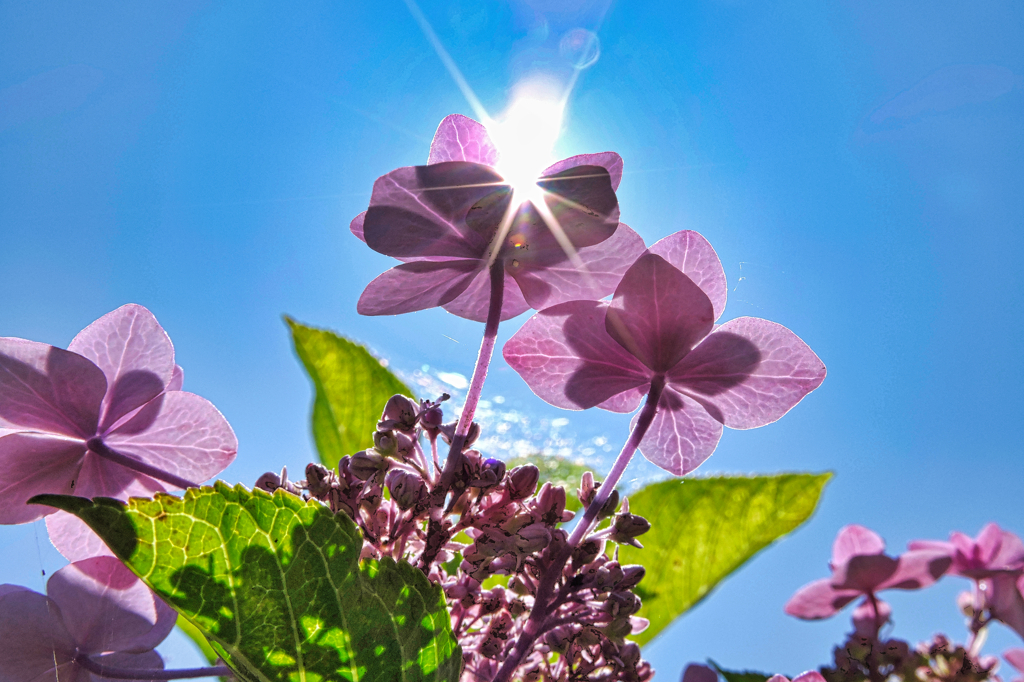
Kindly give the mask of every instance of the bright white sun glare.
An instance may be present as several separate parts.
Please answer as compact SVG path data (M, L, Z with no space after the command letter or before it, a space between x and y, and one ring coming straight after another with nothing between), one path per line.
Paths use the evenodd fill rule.
M560 99L550 98L532 93L524 93L516 97L504 116L500 119L489 124L488 130L500 153L497 170L512 187L517 202L538 199L542 193L541 188L536 184L543 170L553 163L553 150L561 129L564 105Z

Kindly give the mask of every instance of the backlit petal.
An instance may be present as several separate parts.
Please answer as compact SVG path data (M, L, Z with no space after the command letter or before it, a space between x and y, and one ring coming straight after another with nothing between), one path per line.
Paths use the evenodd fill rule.
M438 127L432 140L427 165L451 161L462 161L494 166L498 163L499 154L486 129L481 123L460 114L453 114L444 118Z
M853 524L842 527L833 543L831 561L834 568L847 563L853 556L882 554L885 549L885 542L877 533L863 526Z
M727 294L727 283L725 274L719 258L710 243L699 233L684 229L660 240L650 247L649 252L659 255L686 275L704 291L712 303L716 321L720 318L726 306Z
M617 190L621 180L623 168L623 162L621 156L614 152L603 152L591 154L581 154L561 160L550 166L541 173L542 177L552 176L562 171L580 166L592 166L604 168L608 173L611 186L613 190Z
M0 524L17 524L35 520L55 511L51 508L38 505L26 505L27 500L38 494L75 494L74 481L80 469L86 450L85 443L58 439L36 434L14 433L0 437Z
M490 275L488 271L482 270L475 275L462 293L450 302L442 305L445 310L457 316L476 321L486 322L490 300ZM503 283L504 289L501 316L502 321L518 316L530 308L513 277L505 270Z
M370 282L363 292L357 304L357 311L363 315L393 315L422 310L443 305L450 302L463 293L472 282L476 272L483 266L480 260L447 260L443 261L419 261L404 263L385 272Z
M648 460L672 474L682 476L696 469L713 453L721 437L723 429L721 423L711 417L700 404L666 386L662 395L657 412L648 431L640 443L639 449ZM634 416L633 425L638 419Z
M31 591L24 590L7 593L0 600L0 680L41 680L65 679L70 676L75 645L63 622L60 608L49 598Z
M785 613L803 619L819 619L831 617L841 609L859 596L859 592L852 590L840 590L832 586L830 579L822 579L813 582L799 589L785 606Z

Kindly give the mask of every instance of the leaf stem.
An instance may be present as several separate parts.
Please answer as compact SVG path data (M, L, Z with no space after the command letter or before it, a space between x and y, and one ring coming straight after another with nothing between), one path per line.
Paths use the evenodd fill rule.
M138 680L165 680L186 679L208 677L223 677L233 674L227 666L219 666L173 670L129 668L104 665L81 653L77 653L74 657L74 662L84 669L98 676L111 679Z
M491 682L509 682L518 667L529 652L537 638L549 629L550 617L564 599L563 589L555 595L555 585L574 549L591 529L599 513L624 472L653 421L665 384L665 377L659 374L654 377L644 405L626 443L613 464L611 471L598 489L597 494L572 532L564 549L550 561L544 572L537 590L530 616L514 647Z
M117 452L106 445L100 437L94 437L87 442L87 447L97 455L131 470L138 472L181 489L192 488L198 488L199 484L180 477L153 466L135 458Z

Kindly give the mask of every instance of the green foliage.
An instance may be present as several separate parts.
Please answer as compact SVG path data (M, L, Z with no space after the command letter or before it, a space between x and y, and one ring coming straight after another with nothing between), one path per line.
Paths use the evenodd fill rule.
M183 498L160 494L153 499L132 499L126 504L107 498L88 499L56 495L40 495L33 501L66 510L82 518L135 573L204 634L242 682L307 682L335 680L380 681L456 681L461 670L461 652L451 632L443 592L412 565L387 560L358 562L363 540L355 524L345 514L334 515L327 507L279 491L274 495L218 483L213 487L186 490Z
M727 682L765 682L772 676L766 674L753 671L732 671L723 669L715 662L709 659L707 663Z
M412 391L363 347L330 331L306 326L286 317L291 332L295 350L312 380L315 390L312 419L312 430L322 465L334 469L341 458L372 446L372 433L387 401L394 393L414 397Z
M831 474L785 474L770 476L675 479L650 485L629 497L631 512L644 517L651 523L651 530L639 538L645 549L623 546L618 550L621 564L642 564L646 569L646 576L636 590L644 604L638 615L652 621L649 628L633 638L640 644L650 641L676 618L697 604L721 581L767 545L798 527L810 517Z
M583 473L592 469L587 466L575 463L568 459L556 456L539 455L514 458L506 463L509 470L514 467L529 464L533 464L539 468L539 485L549 481L552 485L566 487L566 508L572 511L578 511L581 507L575 491L580 487L580 480Z

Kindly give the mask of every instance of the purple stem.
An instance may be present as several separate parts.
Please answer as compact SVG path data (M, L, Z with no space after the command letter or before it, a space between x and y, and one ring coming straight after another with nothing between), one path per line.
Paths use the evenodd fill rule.
M599 488L597 494L570 536L565 549L554 557L543 573L529 618L517 642L491 682L508 682L522 661L530 651L536 639L548 629L550 615L560 604L559 595L555 595L555 585L567 560L571 557L572 551L587 534L653 421L665 383L664 375L656 375L653 379L645 404L629 437L608 475Z
M74 656L74 662L86 670L98 676L111 679L138 680L168 680L228 676L232 674L228 667L222 666L173 670L128 668L104 665L83 654L79 653Z
M200 487L198 484L182 478L129 456L117 452L106 445L98 436L87 441L87 447L97 455L132 470L182 489Z

